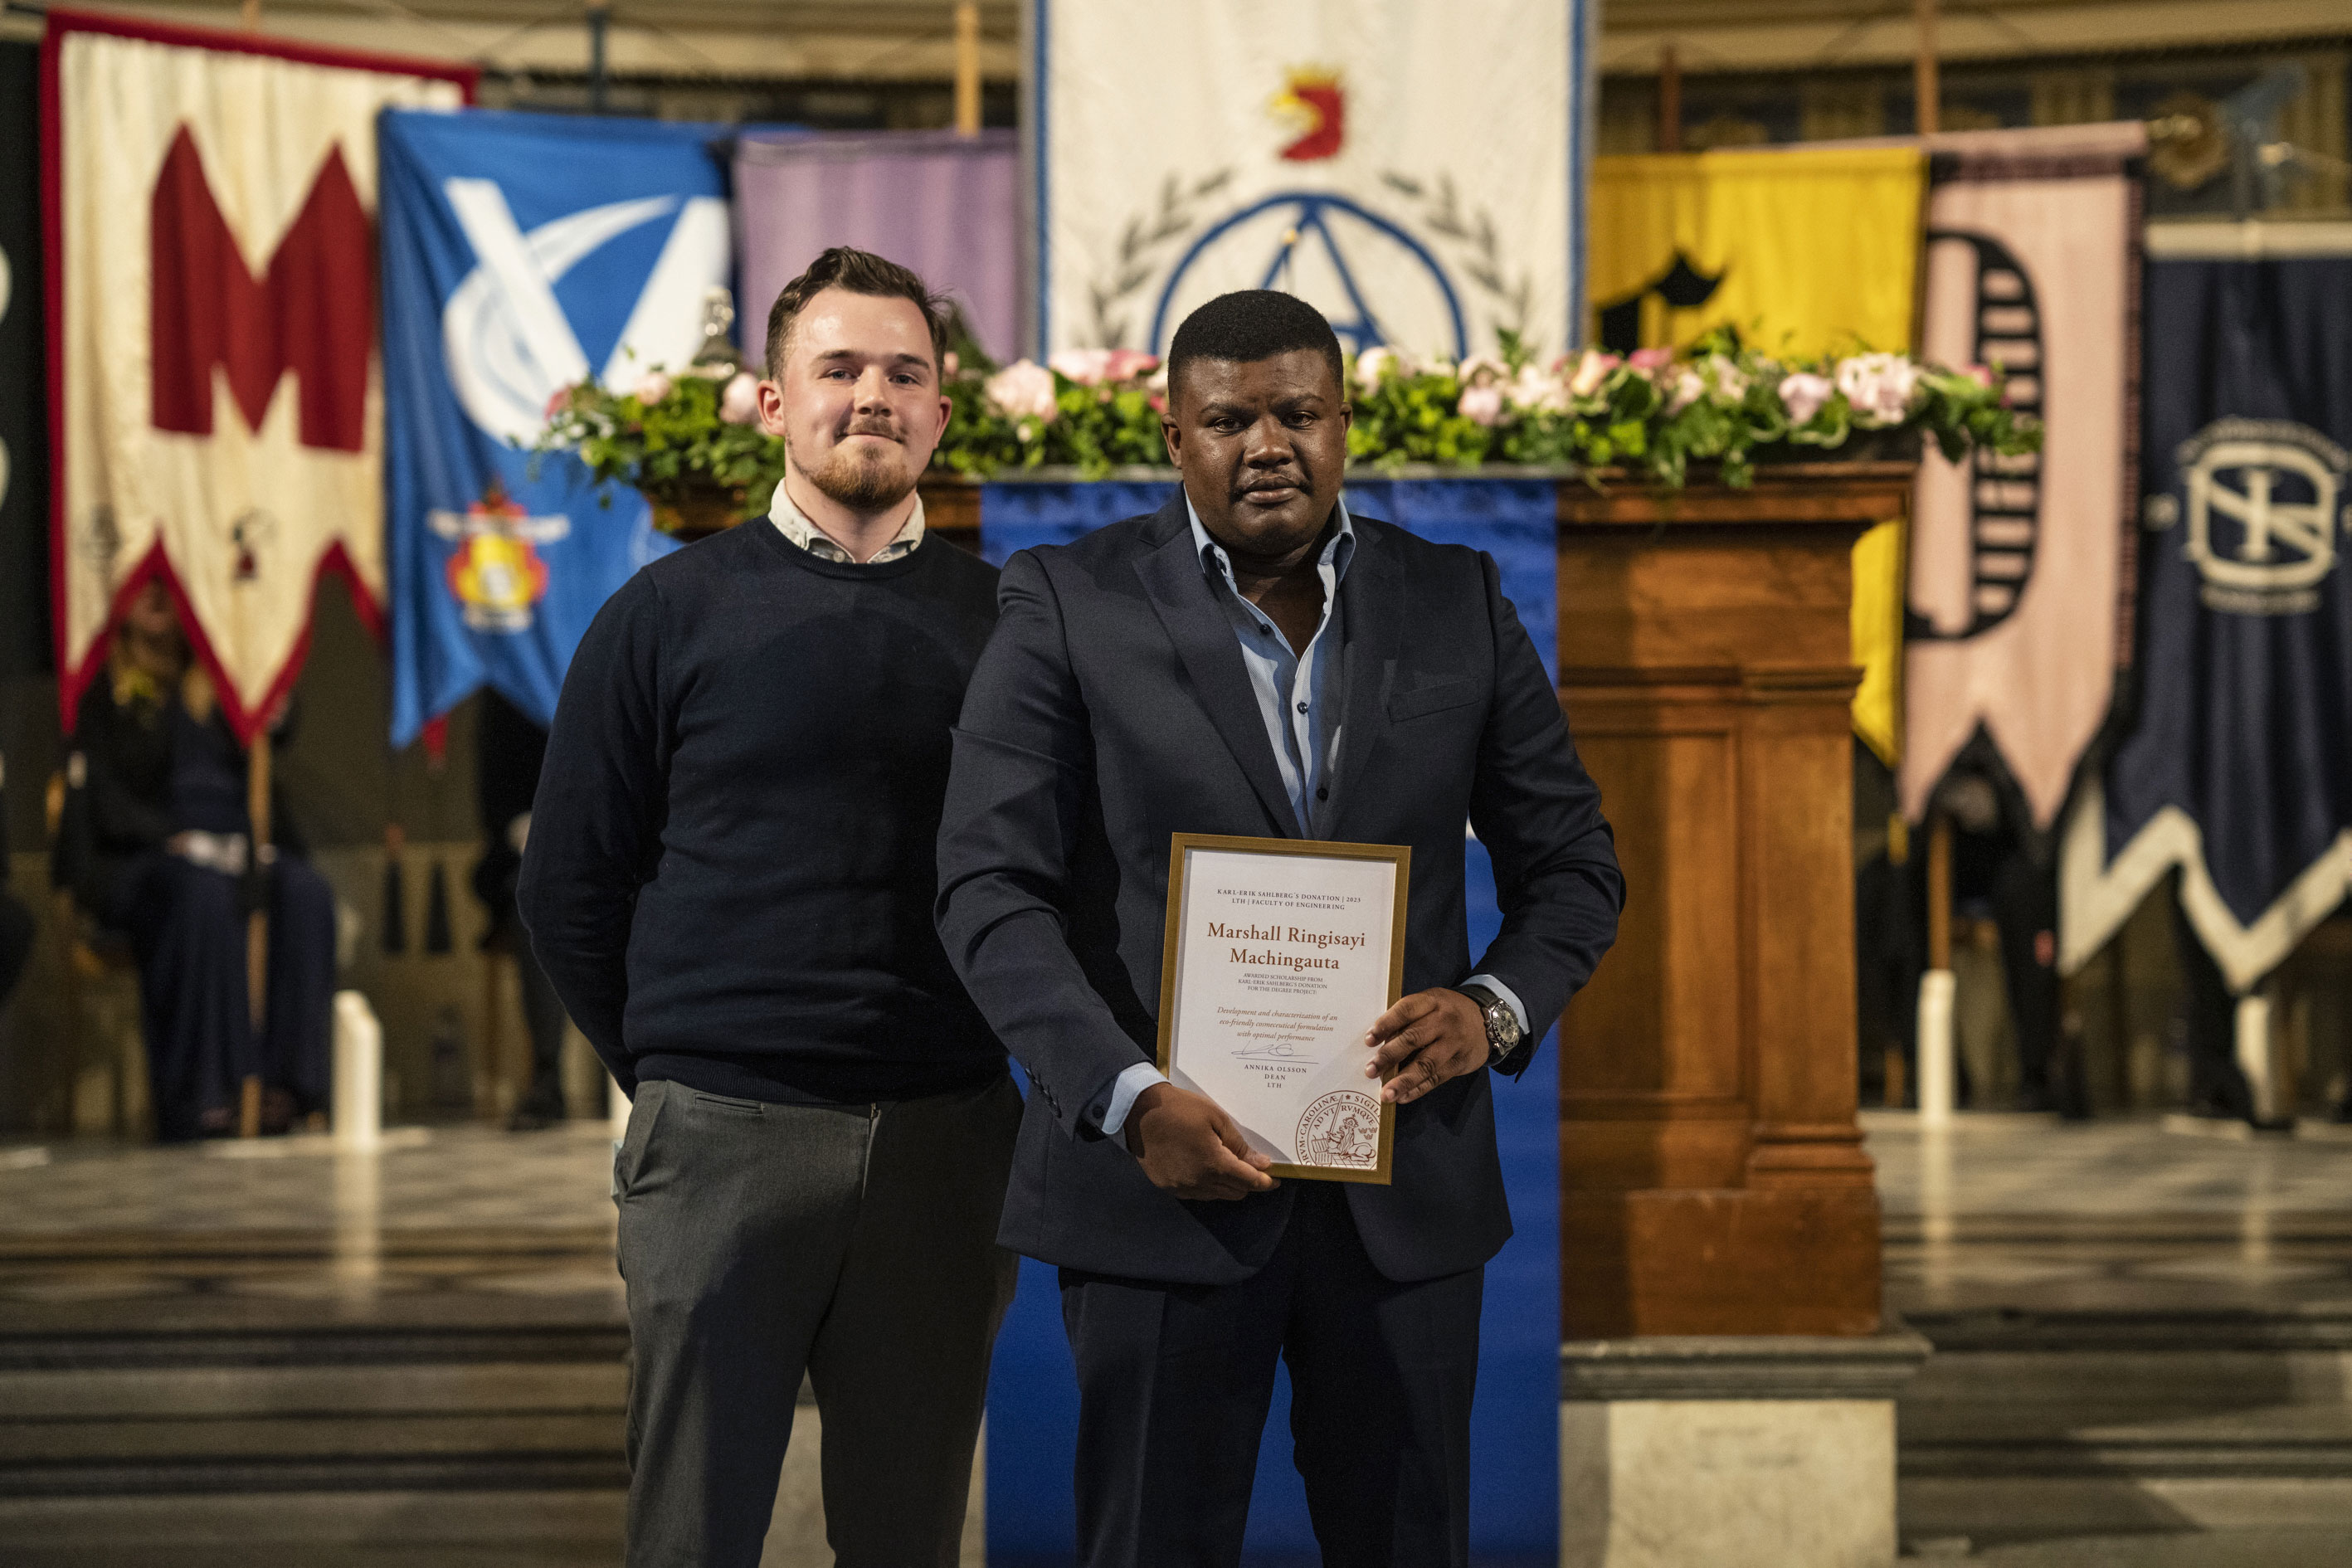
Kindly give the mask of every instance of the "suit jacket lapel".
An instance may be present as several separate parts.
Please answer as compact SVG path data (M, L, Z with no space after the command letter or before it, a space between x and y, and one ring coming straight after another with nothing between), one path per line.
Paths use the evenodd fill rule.
M1338 826L1359 776L1387 730L1386 699L1404 616L1400 571L1389 553L1379 547L1375 534L1360 517L1356 521L1356 553L1340 585L1343 725L1337 761L1331 771L1332 799L1322 817L1325 832L1339 837Z
M1195 695L1282 835L1303 837L1274 758L1262 714L1230 622L1213 599L1205 573L1196 554L1181 490L1170 504L1178 521L1174 531L1139 558L1135 565L1159 616L1192 681Z

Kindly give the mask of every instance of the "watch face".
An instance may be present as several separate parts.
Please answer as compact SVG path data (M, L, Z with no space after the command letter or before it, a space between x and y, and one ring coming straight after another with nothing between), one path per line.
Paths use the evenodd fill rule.
M1507 1005L1498 1000L1489 1004L1486 1011L1491 1041L1506 1051L1516 1047L1521 1034L1517 1019Z

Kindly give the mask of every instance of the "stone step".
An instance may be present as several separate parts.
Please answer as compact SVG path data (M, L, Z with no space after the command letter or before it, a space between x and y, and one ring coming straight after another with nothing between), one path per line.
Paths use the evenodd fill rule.
M77 1367L69 1370L0 1371L0 1423L217 1416L335 1417L465 1412L615 1412L625 1406L626 1370L617 1356L608 1361L482 1362L436 1363Z
M2110 1534L2174 1534L2212 1540L2221 1532L2264 1530L2336 1532L2339 1549L2331 1564L2347 1560L2341 1542L2352 1539L2352 1476L2271 1478L2218 1476L2158 1477L2102 1476L1905 1477L1897 1486L1901 1533L1906 1541L1964 1537L1979 1543ZM2180 1560L2203 1566L2214 1558L2192 1555ZM2287 1568L2284 1559L2263 1568Z
M521 1363L563 1362L620 1365L628 1349L627 1329L613 1324L525 1324L381 1327L300 1326L90 1333L0 1333L0 1373L131 1368L397 1365L478 1362Z
M1908 1314L1906 1324L1929 1340L1939 1355L2006 1352L2042 1354L2068 1351L2113 1354L2133 1352L2209 1354L2228 1352L2274 1353L2292 1351L2352 1352L2352 1307L2326 1305L2286 1307L2268 1310L2003 1311Z
M1905 1536L1968 1535L1979 1541L2021 1540L2036 1533L2352 1525L2352 1310L2296 1307L2270 1311L2009 1312L1914 1316L1909 1321L1937 1350L1897 1401L1901 1522Z
M0 1558L15 1568L617 1568L625 1500L622 1490L568 1489L461 1491L383 1489L208 1495L0 1497Z
M2352 1435L2302 1439L2284 1433L2214 1433L2202 1436L2173 1436L2151 1434L2082 1434L2041 1441L1991 1440L1903 1441L1899 1447L1898 1474L1905 1479L1925 1477L2039 1479L2059 1477L2158 1478L2352 1479Z
M110 1465L156 1467L226 1463L243 1466L299 1463L319 1468L428 1460L455 1462L514 1456L619 1456L622 1445L622 1413L612 1409L590 1413L471 1411L456 1415L407 1413L361 1418L340 1415L247 1418L17 1421L0 1417L0 1484L52 1468L73 1468Z
M2339 1405L2352 1395L2352 1351L2199 1349L2092 1351L2077 1350L1977 1352L1938 1349L1904 1394L1908 1404L2062 1403L2191 1406L2210 1402L2229 1408L2253 1404Z
M203 1493L242 1494L329 1490L399 1490L617 1489L626 1487L626 1467L615 1442L608 1454L505 1452L472 1456L390 1455L349 1458L183 1459L43 1465L0 1468L0 1497L99 1496Z
M1911 1446L2050 1442L2184 1443L2234 1441L2352 1445L2352 1405L2318 1403L2209 1402L2158 1405L2144 1401L1981 1401L1906 1404L1898 1410L1903 1441Z
M607 1326L527 1325L382 1329L329 1325L194 1331L0 1336L0 1498L368 1491L608 1490L625 1486L625 1335Z

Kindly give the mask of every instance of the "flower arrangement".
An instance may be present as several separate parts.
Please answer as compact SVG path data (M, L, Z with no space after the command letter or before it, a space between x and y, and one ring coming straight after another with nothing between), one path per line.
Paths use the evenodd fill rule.
M1424 464L1473 469L1488 463L1625 470L1663 489L1682 488L1694 463L1714 464L1726 484L1750 484L1757 460L1835 454L1869 432L1923 433L1954 461L1974 447L2009 456L2039 449L2040 426L2009 407L1997 367L1953 370L1881 352L1816 357L1767 355L1722 328L1679 350L1650 348L1622 356L1590 349L1541 362L1507 334L1499 353L1424 361L1390 347L1369 348L1349 365L1350 462L1380 470ZM953 411L933 458L934 468L974 479L1060 465L1097 479L1122 467L1168 465L1159 423L1167 401L1166 368L1155 356L1130 350L1067 351L1038 363L990 365L967 345L945 365ZM671 374L656 369L620 392L589 380L555 395L537 450L573 450L600 479L634 485L655 500L657 521L671 527L687 501L719 491L738 516L762 512L783 470L783 444L757 426L754 376L728 363L707 363Z
M593 378L555 392L546 408L546 423L534 451L568 450L577 455L600 481L630 485L646 495L655 506L656 526L671 531L709 531L714 509L723 507L728 519L763 512L782 473L782 444L764 433L757 423L756 376L731 363L716 361L694 363L674 374L656 367L623 390L609 389Z
M1381 469L1419 463L1471 468L1488 463L1629 469L1659 488L1681 488L1693 462L1715 463L1727 484L1749 484L1757 457L1825 455L1847 445L1858 431L1923 431L1954 461L1975 447L2009 456L2039 448L2039 426L2007 407L1999 372L1984 365L1955 371L1879 352L1784 360L1758 352L1721 329L1680 350L1647 349L1622 357L1591 349L1540 363L1507 334L1498 353L1426 362L1390 347L1369 348L1349 365L1349 393L1356 411L1349 442L1350 462ZM1158 425L1166 402L1166 371L1154 357L1123 350L1074 352L950 378L958 407L934 463L974 477L1055 463L1097 476L1122 464L1166 464Z

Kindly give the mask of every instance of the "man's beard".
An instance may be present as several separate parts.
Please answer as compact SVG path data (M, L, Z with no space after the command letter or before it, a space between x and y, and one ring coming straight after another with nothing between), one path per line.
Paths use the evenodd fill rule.
M893 453L864 447L850 448L846 438L863 434L898 438L896 430L869 422L857 422L816 468L803 470L818 490L835 501L857 512L873 513L898 502L915 489L919 477L902 460L894 460Z

